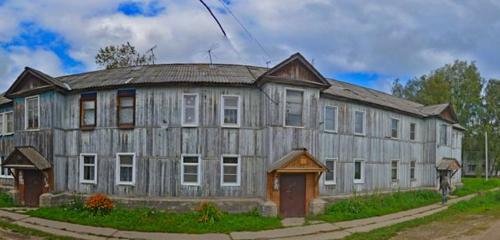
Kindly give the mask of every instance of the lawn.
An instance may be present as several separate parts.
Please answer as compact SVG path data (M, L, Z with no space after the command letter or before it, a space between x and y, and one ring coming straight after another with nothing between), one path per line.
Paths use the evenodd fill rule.
M42 208L28 212L28 215L49 219L85 225L114 228L121 230L126 230L151 232L190 233L227 233L235 231L254 231L279 228L281 227L281 222L279 218L261 217L257 213L235 214L230 214L224 213L220 221L213 223L202 223L198 221L200 217L197 212L183 213L178 213L159 211L148 209L131 209L119 208L115 209L106 215L94 215L84 209L76 209L69 207L54 207L52 208Z
M4 220L0 220L0 228L20 235L20 239L35 239L42 238L40 239L51 240L70 240L75 238L59 236L47 233L37 230L24 227L14 224ZM2 236L1 239L5 239L3 237L6 239L9 239L8 236ZM38 237L38 238L34 238L34 237Z
M440 201L440 196L437 192L428 190L417 190L419 191L396 192L388 194L380 194L357 196L347 199L341 200L329 206L324 214L314 217L317 219L329 222L334 222L358 219L384 215L432 204Z
M14 207L15 205L11 197L7 194L3 192L0 192L0 208L10 207Z
M429 216L401 223L387 227L378 229L364 233L356 233L344 239L351 240L362 240L366 239L377 240L389 239L395 236L400 232L423 225L435 222L443 222L452 221L457 218L466 214L479 215L492 215L497 218L500 217L500 191L493 192L490 192L486 194L478 196L468 201L463 201L451 206L446 210Z
M487 181L483 178L462 178L462 183L464 184L463 188L458 189L456 190L452 193L453 195L462 196L468 195L474 193L491 189L498 187L500 187L500 179L498 178L492 178Z

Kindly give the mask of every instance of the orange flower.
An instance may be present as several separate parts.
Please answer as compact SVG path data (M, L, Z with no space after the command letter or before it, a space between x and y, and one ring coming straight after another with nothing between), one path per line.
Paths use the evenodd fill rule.
M97 194L88 198L85 204L85 208L91 211L95 214L99 213L101 214L105 214L110 212L114 207L112 200L110 198L103 194Z

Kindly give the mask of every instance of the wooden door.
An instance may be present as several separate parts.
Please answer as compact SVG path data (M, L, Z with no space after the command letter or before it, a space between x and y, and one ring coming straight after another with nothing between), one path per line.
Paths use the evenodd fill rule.
M23 172L24 184L24 197L25 205L33 207L37 207L39 204L39 198L40 196L43 192L43 176L41 171L37 170L24 170Z
M305 216L305 196L306 180L304 174L284 174L280 176L280 215L283 217L301 217Z

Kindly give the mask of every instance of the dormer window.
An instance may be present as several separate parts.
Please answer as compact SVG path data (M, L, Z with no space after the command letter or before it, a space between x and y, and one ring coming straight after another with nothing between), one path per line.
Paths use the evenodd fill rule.
M39 119L40 111L39 96L35 96L31 97L27 97L25 100L25 129L28 130L34 130L39 129Z
M303 92L304 91L287 89L286 91L285 100L286 98L285 104L286 102L285 111L285 126L298 127L302 127L303 125L303 120L302 116L303 110Z
M96 103L97 97L96 93L85 93L81 95L80 102L80 127L83 128L92 128L96 126L97 115L96 112Z
M118 93L118 99L117 97L118 105L117 113L118 119L118 127L123 128L133 128L135 125L135 117L136 97L135 90L119 90Z

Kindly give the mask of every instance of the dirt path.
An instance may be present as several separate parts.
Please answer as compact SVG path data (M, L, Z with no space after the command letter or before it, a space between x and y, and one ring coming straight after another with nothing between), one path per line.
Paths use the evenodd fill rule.
M488 215L464 215L451 220L441 221L437 221L401 232L395 237L391 238L394 240L418 240L422 239L431 240L446 240L450 239L465 240L500 240L500 219L494 216Z
M43 238L38 238L30 236L23 235L18 233L15 233L11 231L3 229L0 228L0 239L3 240L38 240Z

